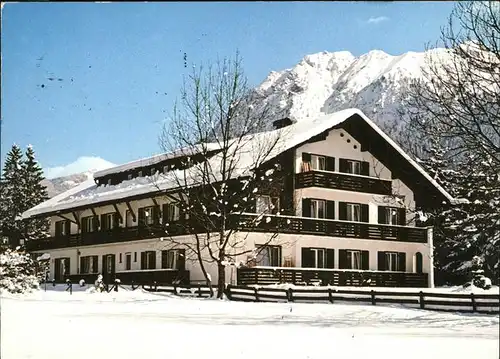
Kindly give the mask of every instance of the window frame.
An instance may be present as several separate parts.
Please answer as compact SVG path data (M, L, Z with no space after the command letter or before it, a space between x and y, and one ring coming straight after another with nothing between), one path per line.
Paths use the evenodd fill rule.
M65 237L69 235L71 233L66 233L67 225L68 220L61 220L55 222L55 236L58 237ZM70 230L71 232L71 227Z
M361 204L357 203L346 203L346 220L352 222L361 222ZM356 210L354 209L358 209L357 210L358 219L355 219Z
M96 255L90 255L88 256L81 256L80 259L80 263L79 274L93 274L98 273L98 256ZM97 265L95 269L94 267L94 258L96 258L95 263L96 261ZM82 259L83 261L84 266L82 268Z
M399 271L399 253L397 252L385 252L385 266L387 271Z
M255 247L258 252L255 258L255 262L257 266L270 267L280 267L282 263L282 247L278 245L256 245ZM262 261L265 259L263 254L265 250L270 264L262 264Z
M347 258L351 257L350 258L350 263L348 263L349 269L358 270L362 270L362 264L363 266L362 259L362 251L360 250L347 250ZM357 263L355 259L357 258L355 257L359 258L359 262Z
M320 199L310 199L311 206L310 210L311 216L311 218L324 219L326 219L326 209L327 205L326 200ZM319 216L320 208L321 206L323 211L323 216L321 217ZM317 203L316 208L315 207L315 203L316 205ZM321 204L322 206L318 205Z
M311 154L311 158L310 162L311 166L311 170L315 170L326 171L326 156L323 155Z
M346 169L349 174L361 175L361 161L357 160L346 159ZM358 171L355 171L356 167Z

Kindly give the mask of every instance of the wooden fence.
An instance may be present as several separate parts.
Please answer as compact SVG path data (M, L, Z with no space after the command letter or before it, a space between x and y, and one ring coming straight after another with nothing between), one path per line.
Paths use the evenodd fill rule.
M411 308L443 311L500 314L500 295L496 294L454 293L437 293L418 291L411 292L374 290L358 290L340 289L328 287L308 288L291 288L287 289L277 288L234 286L228 285L225 292L226 297L230 300L235 301L258 302L287 302L310 303L323 303L352 302L367 303L372 305L383 304L400 304ZM142 285L143 289L153 292L166 292L181 296L210 297L210 291L208 287L203 285L188 287Z

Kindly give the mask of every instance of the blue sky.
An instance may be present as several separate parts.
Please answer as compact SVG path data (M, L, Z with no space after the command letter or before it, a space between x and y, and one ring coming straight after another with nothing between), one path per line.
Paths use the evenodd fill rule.
M185 68L183 58L184 51L190 64L215 60L219 56L232 56L238 48L244 60L245 71L251 84L258 85L270 71L292 67L306 55L317 52L347 50L357 56L377 48L394 55L410 51L422 51L427 42L438 40L439 30L454 6L451 2L312 2L178 3L22 3L6 4L2 11L2 108L1 159L3 164L5 155L14 142L23 147L32 144L43 167L64 166L83 156L96 156L117 164L159 153L158 136L161 126L179 92Z

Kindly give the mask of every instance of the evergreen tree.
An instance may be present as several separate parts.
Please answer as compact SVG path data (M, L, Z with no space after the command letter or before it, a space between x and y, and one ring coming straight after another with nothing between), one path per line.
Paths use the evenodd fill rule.
M11 245L15 246L19 245L19 241L22 236L22 223L18 218L25 206L24 194L21 188L23 188L23 172L22 168L23 162L23 155L21 149L15 143L8 154L5 163L2 177L0 181L1 192L0 221L0 230L3 236L7 237Z
M23 186L22 191L25 198L23 204L22 212L23 212L47 200L48 198L46 187L41 184L41 181L44 180L43 171L35 159L35 153L32 146L28 146L26 153L25 152L26 158L22 166ZM45 219L36 219L25 220L24 227L24 239L27 240L45 237L48 237L49 227L49 222Z

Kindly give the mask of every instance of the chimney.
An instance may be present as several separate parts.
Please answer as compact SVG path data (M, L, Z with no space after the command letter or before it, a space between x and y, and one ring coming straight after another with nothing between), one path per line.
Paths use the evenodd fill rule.
M273 121L273 123L272 123L275 129L279 129L293 124L294 122L294 121L287 117Z

